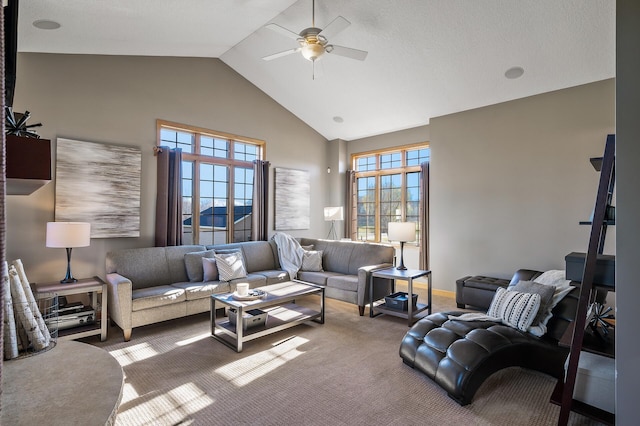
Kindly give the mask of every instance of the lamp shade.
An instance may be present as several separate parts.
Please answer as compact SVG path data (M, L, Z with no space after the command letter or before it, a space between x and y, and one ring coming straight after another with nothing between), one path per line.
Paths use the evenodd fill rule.
M343 220L343 208L342 206L338 206L336 207L325 207L324 210L324 220L326 221L339 220Z
M388 240L391 241L407 242L416 240L416 222L388 222Z
M46 247L57 248L62 248L85 247L90 245L90 223L80 222L47 222L46 239Z

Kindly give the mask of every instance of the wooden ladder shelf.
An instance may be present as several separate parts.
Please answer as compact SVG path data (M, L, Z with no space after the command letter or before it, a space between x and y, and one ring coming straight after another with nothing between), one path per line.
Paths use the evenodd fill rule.
M573 398L580 357L584 339L588 307L590 303L595 283L596 265L598 254L602 254L607 225L612 222L606 220L608 207L611 202L615 178L614 166L615 162L615 135L608 135L602 160L599 183L591 227L588 249L585 260L576 317L574 322L573 333L571 340L569 359L564 383L562 387L561 409L557 425L564 426L568 423L569 414L571 410L578 411L578 406L587 404L579 404ZM616 420L614 415L595 409L594 412L605 414L605 418L598 419L606 423L612 423Z

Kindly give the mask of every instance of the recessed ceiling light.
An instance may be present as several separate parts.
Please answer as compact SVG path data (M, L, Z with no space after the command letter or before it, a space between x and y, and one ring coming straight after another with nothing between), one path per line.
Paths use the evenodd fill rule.
M338 116L334 116L333 119L334 122L339 123L343 123L344 119L342 117Z
M516 67L509 68L504 74L506 78L511 79L516 79L520 77L524 74L524 69L521 67L516 66Z
M39 29L48 30L53 30L57 29L61 27L61 24L57 22L50 20L38 20L33 22L33 26Z

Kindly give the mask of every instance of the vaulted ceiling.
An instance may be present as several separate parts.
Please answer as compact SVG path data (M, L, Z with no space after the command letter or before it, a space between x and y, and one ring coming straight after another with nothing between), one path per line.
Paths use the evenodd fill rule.
M312 0L25 0L21 0L19 9L18 52L36 52L86 54L211 57L220 59L326 138L350 140L428 124L429 118L615 77L615 2L608 0L316 0L315 27L324 28L337 16L343 16L352 24L331 38L330 43L368 51L364 62L328 53L316 62L315 80L311 62L296 53L266 62L261 57L298 47L297 41L265 28L266 24L275 23L296 33L312 25ZM61 26L54 30L36 28L32 23L43 20L57 21ZM520 78L506 78L505 71L518 66L525 72Z

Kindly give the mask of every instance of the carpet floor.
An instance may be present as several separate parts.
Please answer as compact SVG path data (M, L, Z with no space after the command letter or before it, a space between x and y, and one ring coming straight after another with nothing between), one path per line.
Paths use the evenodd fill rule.
M123 367L126 379L115 425L555 425L560 408L548 402L555 384L555 379L540 373L518 368L508 368L492 375L480 388L471 404L462 407L448 397L444 391L427 377L403 364L398 354L400 342L408 328L405 320L383 315L373 318L358 315L356 306L327 298L325 324L305 324L245 343L244 352L238 353L210 337L209 314L202 314L134 329L131 342L123 342L121 329L111 327L106 342L85 341L103 348L113 355ZM455 300L444 296L434 296L434 311L455 310ZM570 419L571 425L591 425L598 424L572 412Z

